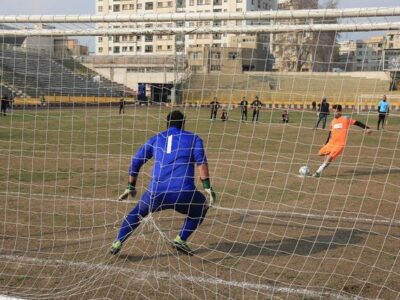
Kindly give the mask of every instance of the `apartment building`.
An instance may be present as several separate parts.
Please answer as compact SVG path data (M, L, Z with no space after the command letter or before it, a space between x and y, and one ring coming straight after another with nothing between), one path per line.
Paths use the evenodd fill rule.
M183 35L126 35L110 37L97 37L96 44L96 55L152 55L156 54L161 55L173 55L176 53L184 53L186 49L192 45L198 46L225 47L230 47L230 40L235 34L193 34ZM195 12L199 13L203 12L207 13L214 12L240 12L277 9L277 0L178 0L174 1L166 0L96 0L96 10L97 14L134 14L157 13L171 13L180 12L184 13ZM113 28L135 28L136 26L151 27L159 26L180 27L201 27L230 25L234 26L241 25L245 22L252 24L261 24L261 22L253 21L205 21L203 22L151 23L125 24L110 24L102 26L109 26ZM263 48L268 50L269 35L265 34L258 37Z
M339 58L336 64L336 66L344 71L352 72L357 71L383 71L383 66L384 52L393 49L400 49L400 32L387 32L386 35L376 36L361 40L351 40L339 42Z

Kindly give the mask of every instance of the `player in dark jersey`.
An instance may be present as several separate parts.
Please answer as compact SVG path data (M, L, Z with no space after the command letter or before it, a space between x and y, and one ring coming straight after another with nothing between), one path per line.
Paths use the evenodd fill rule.
M214 97L213 101L210 103L211 109L210 119L213 120L217 119L216 118L219 107L220 107L219 102L218 102L216 97Z
M257 95L251 105L253 109L253 114L252 121L258 121L259 115L260 110L262 106L262 104Z
M151 180L147 190L141 197L138 203L130 213L125 217L117 238L113 243L110 252L115 255L120 251L124 242L140 224L141 220L150 213L167 209L173 209L180 213L187 215L182 229L173 242L173 248L192 256L192 251L186 242L189 237L203 221L210 204L214 203L216 196L210 184L208 165L202 140L198 135L184 130L185 116L179 111L172 111L167 118L167 130L160 133L151 138L141 147L133 158L129 170L128 186L118 200L125 200L129 195L136 196L135 186L140 169L149 159L154 158L154 163ZM204 190L209 198L209 203L203 194L196 189L194 181L195 175L195 165L197 165Z
M248 102L246 98L247 97L243 97L243 98L239 105L240 106L241 114L241 118L242 122L243 120L247 121L247 114L248 106Z

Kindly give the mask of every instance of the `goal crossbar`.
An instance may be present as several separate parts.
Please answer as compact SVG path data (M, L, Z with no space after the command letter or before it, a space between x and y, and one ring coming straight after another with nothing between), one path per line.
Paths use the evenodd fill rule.
M368 31L391 30L400 30L400 22L385 22L381 23L344 24L312 24L290 25L278 24L280 25L253 25L245 26L195 27L176 27L142 28L117 28L95 29L22 29L0 30L0 36L87 36L118 35L131 34L166 35L181 33L185 34L196 33L271 33L305 31L309 32L314 31L322 32L326 31L345 32Z
M400 5L399 7L381 8L377 7L373 8L356 9L352 8L348 9L325 9L303 10L293 10L259 11L220 13L165 13L155 14L151 13L143 14L135 14L95 15L8 15L0 16L0 23L79 23L136 22L159 22L182 21L201 21L224 20L265 20L288 19L306 19L311 18L315 19L334 18L353 18L376 17L387 17L400 16Z

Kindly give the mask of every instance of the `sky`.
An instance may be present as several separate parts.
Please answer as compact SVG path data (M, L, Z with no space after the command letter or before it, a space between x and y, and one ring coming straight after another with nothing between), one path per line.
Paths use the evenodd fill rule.
M95 0L69 0L65 1L55 0L1 0L0 11L0 15L25 15L29 14L34 15L50 15L55 14L59 15L72 14L95 14ZM400 0L339 0L339 8L376 7L376 6L385 7L400 6ZM380 33L344 33L341 37L342 40L351 39L361 39L373 35L379 35ZM83 39L82 42L91 48L93 48L93 39L89 38L90 39ZM400 18L396 18L396 21L400 21ZM321 3L327 0L320 0ZM383 21L381 19L377 21Z

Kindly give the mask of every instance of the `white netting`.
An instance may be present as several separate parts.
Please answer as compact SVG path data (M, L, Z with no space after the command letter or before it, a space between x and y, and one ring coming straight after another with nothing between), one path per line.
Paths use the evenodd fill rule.
M351 127L345 151L317 178L299 176L299 167L307 166L314 171L323 163L317 152L325 142L329 130L313 130L317 121L317 110L324 96L331 105L342 104L344 114L375 128L378 116L376 106L381 96L386 94L391 105L391 116L397 114L399 94L393 88L393 74L383 72L382 53L378 54L379 41L364 42L353 56L339 51L340 32L358 16L353 12L320 11L323 17L302 11L288 20L271 14L274 27L270 27L264 16L249 13L245 33L235 36L244 17L207 14L199 21L189 19L179 20L179 14L170 17L181 24L161 32L138 26L142 32L129 33L121 24L105 30L96 40L96 55L88 56L61 31L91 35L100 25L82 17L82 24L53 18L54 28L35 29L43 35L25 38L26 33L16 34L17 29L31 30L35 26L25 18L0 17L4 25L0 51L1 93L9 106L0 118L1 245L0 256L0 294L30 299L99 298L119 299L144 298L244 299L259 298L294 299L367 298L396 299L400 297L399 249L400 215L399 203L400 155L399 117L391 117L383 130L365 136L360 128ZM209 162L212 184L219 200L189 241L195 256L180 255L169 245L182 226L185 217L171 210L150 214L124 244L120 254L112 256L109 251L124 217L137 201L117 202L117 197L126 187L127 171L132 155L152 136L165 129L167 115L172 109L171 102L186 114L186 129L195 132L203 139ZM389 17L399 15L399 9L360 11L355 13L372 18L361 22L375 30L373 16L387 16L383 28L391 29L395 22ZM150 160L143 168L137 184L138 196L146 190L153 164ZM210 120L210 102L216 100L221 104L214 120ZM257 122L251 105L256 96L262 103ZM240 104L245 96L248 102L247 120L243 120ZM169 30L183 28L187 34L171 35ZM310 23L317 25L334 25L329 30L310 27ZM152 46L153 54L139 55L147 46ZM218 27L212 27L213 20L229 30L225 33ZM350 17L335 25L336 17ZM304 26L301 32L286 25ZM282 120L285 109L288 115L288 124ZM356 110L361 106L368 109L360 114Z

